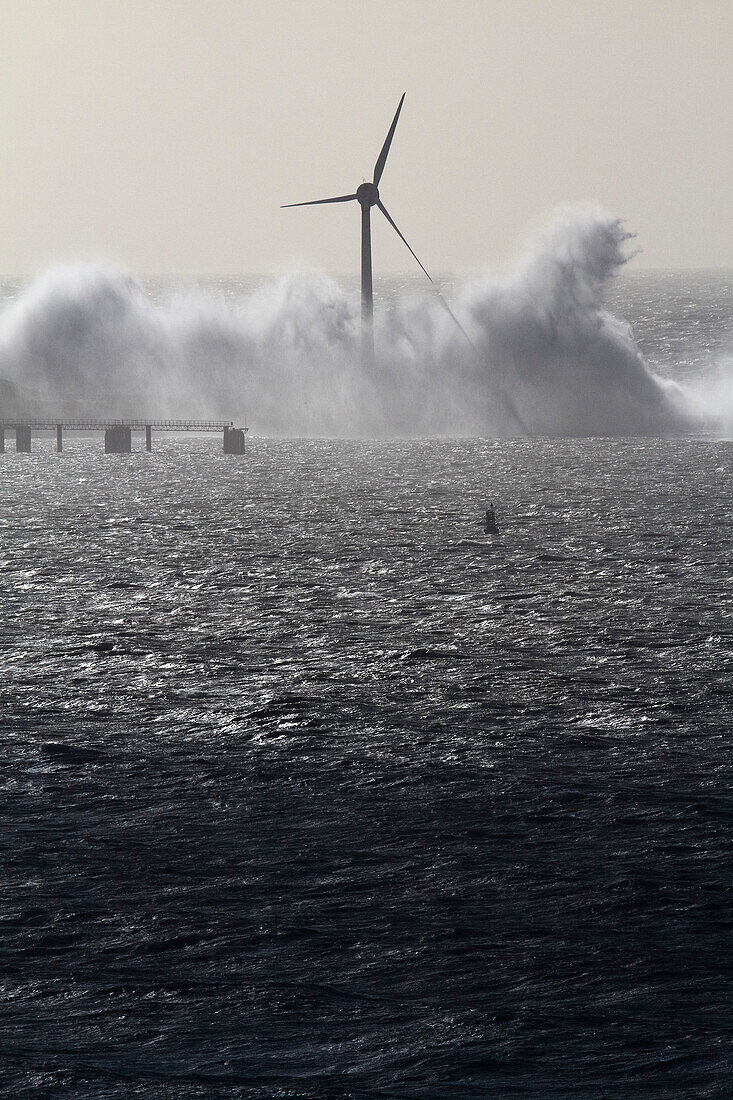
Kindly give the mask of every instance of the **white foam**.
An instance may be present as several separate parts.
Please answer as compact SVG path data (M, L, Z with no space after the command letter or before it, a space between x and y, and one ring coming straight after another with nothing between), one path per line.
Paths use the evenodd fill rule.
M361 434L656 434L685 429L698 418L712 416L721 398L732 408L730 371L721 376L719 394L693 392L661 378L648 367L627 325L604 310L604 291L626 260L629 237L618 219L585 205L557 212L541 230L507 278L486 277L463 283L451 305L464 334L435 297L404 298L376 323L377 361L373 373L359 367L359 319L342 287L321 273L291 272L231 304L196 291L156 305L129 273L99 265L56 267L40 275L0 319L0 375L46 395L49 401L76 396L111 414L148 409L159 415L230 415L236 420L246 407L253 426L261 433L346 435Z

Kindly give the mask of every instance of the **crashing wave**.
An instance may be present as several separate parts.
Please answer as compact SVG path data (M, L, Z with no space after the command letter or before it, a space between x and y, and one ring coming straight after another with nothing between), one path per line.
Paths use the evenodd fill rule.
M0 319L0 375L56 401L77 400L79 407L118 416L152 410L159 416L241 415L245 407L258 433L345 435L665 434L690 428L705 412L704 404L650 369L626 325L603 308L608 283L627 261L628 234L619 220L588 206L556 213L507 278L487 276L462 284L449 311L434 297L400 299L376 327L377 360L372 371L359 366L359 321L347 294L335 281L319 273L292 272L246 296L234 305L197 292L156 305L132 276L108 266L57 267L42 274Z

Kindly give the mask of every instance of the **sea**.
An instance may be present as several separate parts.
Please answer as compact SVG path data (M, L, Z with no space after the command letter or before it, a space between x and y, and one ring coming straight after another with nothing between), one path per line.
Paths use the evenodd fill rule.
M35 437L32 454L16 454L9 435L0 466L0 1094L11 1097L240 1098L726 1098L733 1090L732 834L733 445L727 432L618 436L333 439L266 436L252 408L245 456L225 456L219 435L154 433L151 454L137 434L131 455L106 455L99 434ZM620 276L609 290L609 308L626 321L653 371L680 384L704 377L733 349L733 272L660 272ZM496 509L498 534L482 529L488 503ZM219 286L236 297L236 279Z

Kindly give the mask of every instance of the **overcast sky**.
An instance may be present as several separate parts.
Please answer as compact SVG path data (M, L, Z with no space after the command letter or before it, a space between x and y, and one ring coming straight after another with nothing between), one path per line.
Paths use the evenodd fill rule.
M359 206L355 204L281 211L280 204L352 192L372 169L402 91L407 97L380 189L386 207L425 264L437 273L495 268L505 263L547 209L567 201L592 200L625 219L643 250L634 267L733 267L733 122L733 2L729 0L207 0L0 0L0 271L27 274L53 260L108 258L139 272L266 273L298 260L334 273L359 272ZM381 272L412 270L413 260L376 211L373 230L374 267Z

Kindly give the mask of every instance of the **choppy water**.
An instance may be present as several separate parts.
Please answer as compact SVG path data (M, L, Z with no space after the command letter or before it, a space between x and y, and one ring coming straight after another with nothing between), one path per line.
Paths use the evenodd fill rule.
M730 1094L731 1066L731 443L726 441L340 442L253 441L245 459L222 456L218 438L155 439L152 455L105 456L99 439L75 440L57 457L52 439L1 459L2 662L1 716L0 1056L4 1094L49 1096L428 1097L722 1097ZM487 538L480 528L482 508L494 498L502 533Z

